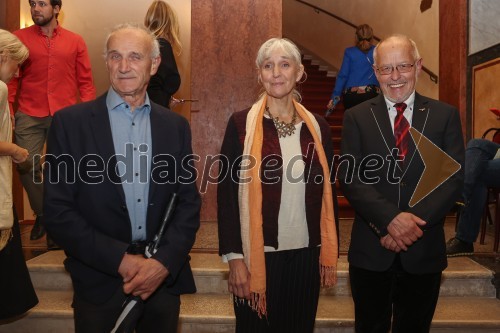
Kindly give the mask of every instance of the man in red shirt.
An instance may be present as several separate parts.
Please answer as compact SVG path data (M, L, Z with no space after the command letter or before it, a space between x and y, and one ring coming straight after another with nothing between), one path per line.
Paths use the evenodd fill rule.
M13 32L29 48L30 56L20 69L19 78L11 80L9 87L9 101L15 127L15 143L29 151L29 156L26 162L18 165L21 181L28 195L31 207L36 215L35 223L31 233L32 240L41 238L46 232L42 221L43 212L42 207L43 193L40 158L53 115L56 111L76 103L79 97L81 101L87 101L95 99L95 91L87 49L82 37L61 27L58 23L57 18L62 5L62 0L29 0L32 18L35 25ZM17 111L14 116L13 104L17 98Z

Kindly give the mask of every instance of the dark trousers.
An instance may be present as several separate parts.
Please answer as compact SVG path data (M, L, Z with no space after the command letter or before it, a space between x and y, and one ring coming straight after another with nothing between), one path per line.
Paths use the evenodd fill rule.
M38 303L38 299L31 281L29 272L23 255L19 225L15 209L13 210L14 218L12 230L12 238L6 246L0 252L0 320L19 316L33 307Z
M236 333L304 333L313 332L318 302L320 285L319 266L319 248L305 248L301 249L265 253L266 267L266 281L267 317L259 318L256 312L251 309L246 302L236 300L234 306L236 318Z
M352 295L355 305L355 333L387 333L391 328L391 316L392 318L392 333L423 333L429 332L438 298L441 278L441 272L437 273L417 275L407 273L402 269L397 258L395 264L386 272L376 272L363 269L350 265L349 272Z
M113 328L121 312L121 308L123 303L127 297L119 287L117 291L109 300L102 304L94 304L87 302L76 295L74 296L73 305L74 311L75 333L109 333ZM173 333L177 332L177 328L180 306L180 296L169 294L164 286L161 286L145 303L143 316L139 320L136 329L136 333L145 333L158 332Z
M351 93L343 94L343 103L344 107L346 110L351 108L365 101L373 98L379 95L376 91L368 91L370 92L360 93L361 94L355 93Z

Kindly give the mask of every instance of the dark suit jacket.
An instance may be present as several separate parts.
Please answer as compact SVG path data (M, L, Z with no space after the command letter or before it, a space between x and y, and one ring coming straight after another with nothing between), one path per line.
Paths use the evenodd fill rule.
M347 163L341 163L339 175L343 191L356 213L353 228L348 258L350 263L354 266L374 271L386 271L395 259L395 253L380 246L380 238L387 234L387 226L399 212L409 212L425 220L427 224L423 229L425 234L400 255L403 268L408 272L417 274L439 272L447 266L443 225L445 216L461 193L463 182L464 143L458 112L454 107L425 97L416 93L411 126L419 131L450 156L462 165L462 169L454 175L414 206L410 208L408 204L424 169L424 164L411 139L407 157L411 159L402 169L396 169L396 176L400 178L398 182L390 183L387 175L392 173L386 156L391 156L391 149L395 148L395 141L386 104L382 94L345 112L343 126L341 151L342 155L349 154L353 156L358 167L363 158L371 154L382 156L384 164L378 170L367 173L368 177L379 177L379 181L369 184L370 180L359 177L358 169L355 170L352 182L346 181Z
M120 179L115 175L116 160L105 94L94 101L80 104L61 110L54 115L48 139L45 171L44 198L44 216L47 229L54 241L64 249L67 255L65 266L71 275L75 292L84 299L93 303L105 302L123 283L118 271L119 265L131 241L131 225L125 202L125 197ZM196 174L194 167L183 158L192 154L190 129L187 121L182 117L156 104L151 103L152 162L147 217L147 241L151 241L158 229L167 200L172 192L179 193L179 200L172 222L169 226L158 251L153 257L165 265L170 273L165 282L172 294L191 293L196 291L189 263L189 256L199 224L200 197L195 184ZM66 168L59 162L66 161Z

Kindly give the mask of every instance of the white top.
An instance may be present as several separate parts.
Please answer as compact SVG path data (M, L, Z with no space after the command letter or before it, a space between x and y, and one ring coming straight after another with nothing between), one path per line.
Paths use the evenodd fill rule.
M13 226L13 216L12 181L12 161L10 156L0 156L0 230L9 229ZM12 126L10 117L10 113L8 105L8 90L6 84L2 81L0 81L0 141L5 142L12 142Z
M283 169L281 199L278 221L278 250L265 245L265 252L288 250L307 247L309 243L309 239L305 207L305 192L304 173L305 165L303 160L300 142L300 134L303 121L295 125L296 131L290 136L279 138L280 145L283 164Z
M309 246L309 238L305 207L305 192L306 186L304 182L304 173L305 165L303 160L300 142L300 135L301 129L304 123L301 122L295 125L296 130L293 135L283 138L279 138L283 167L281 198L278 220L278 249L268 246L263 247L265 252L279 251L303 248ZM224 260L243 259L243 254L237 253L229 253L225 255Z

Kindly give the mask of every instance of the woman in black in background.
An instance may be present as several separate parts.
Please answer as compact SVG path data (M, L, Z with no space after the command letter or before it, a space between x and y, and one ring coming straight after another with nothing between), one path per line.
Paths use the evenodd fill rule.
M173 50L180 54L182 47L179 38L179 26L176 14L170 6L164 1L153 1L148 10L145 17L144 24L157 38L160 44L161 61L157 73L151 77L147 90L149 98L154 102L168 108L172 96L179 88L181 81L174 56Z

